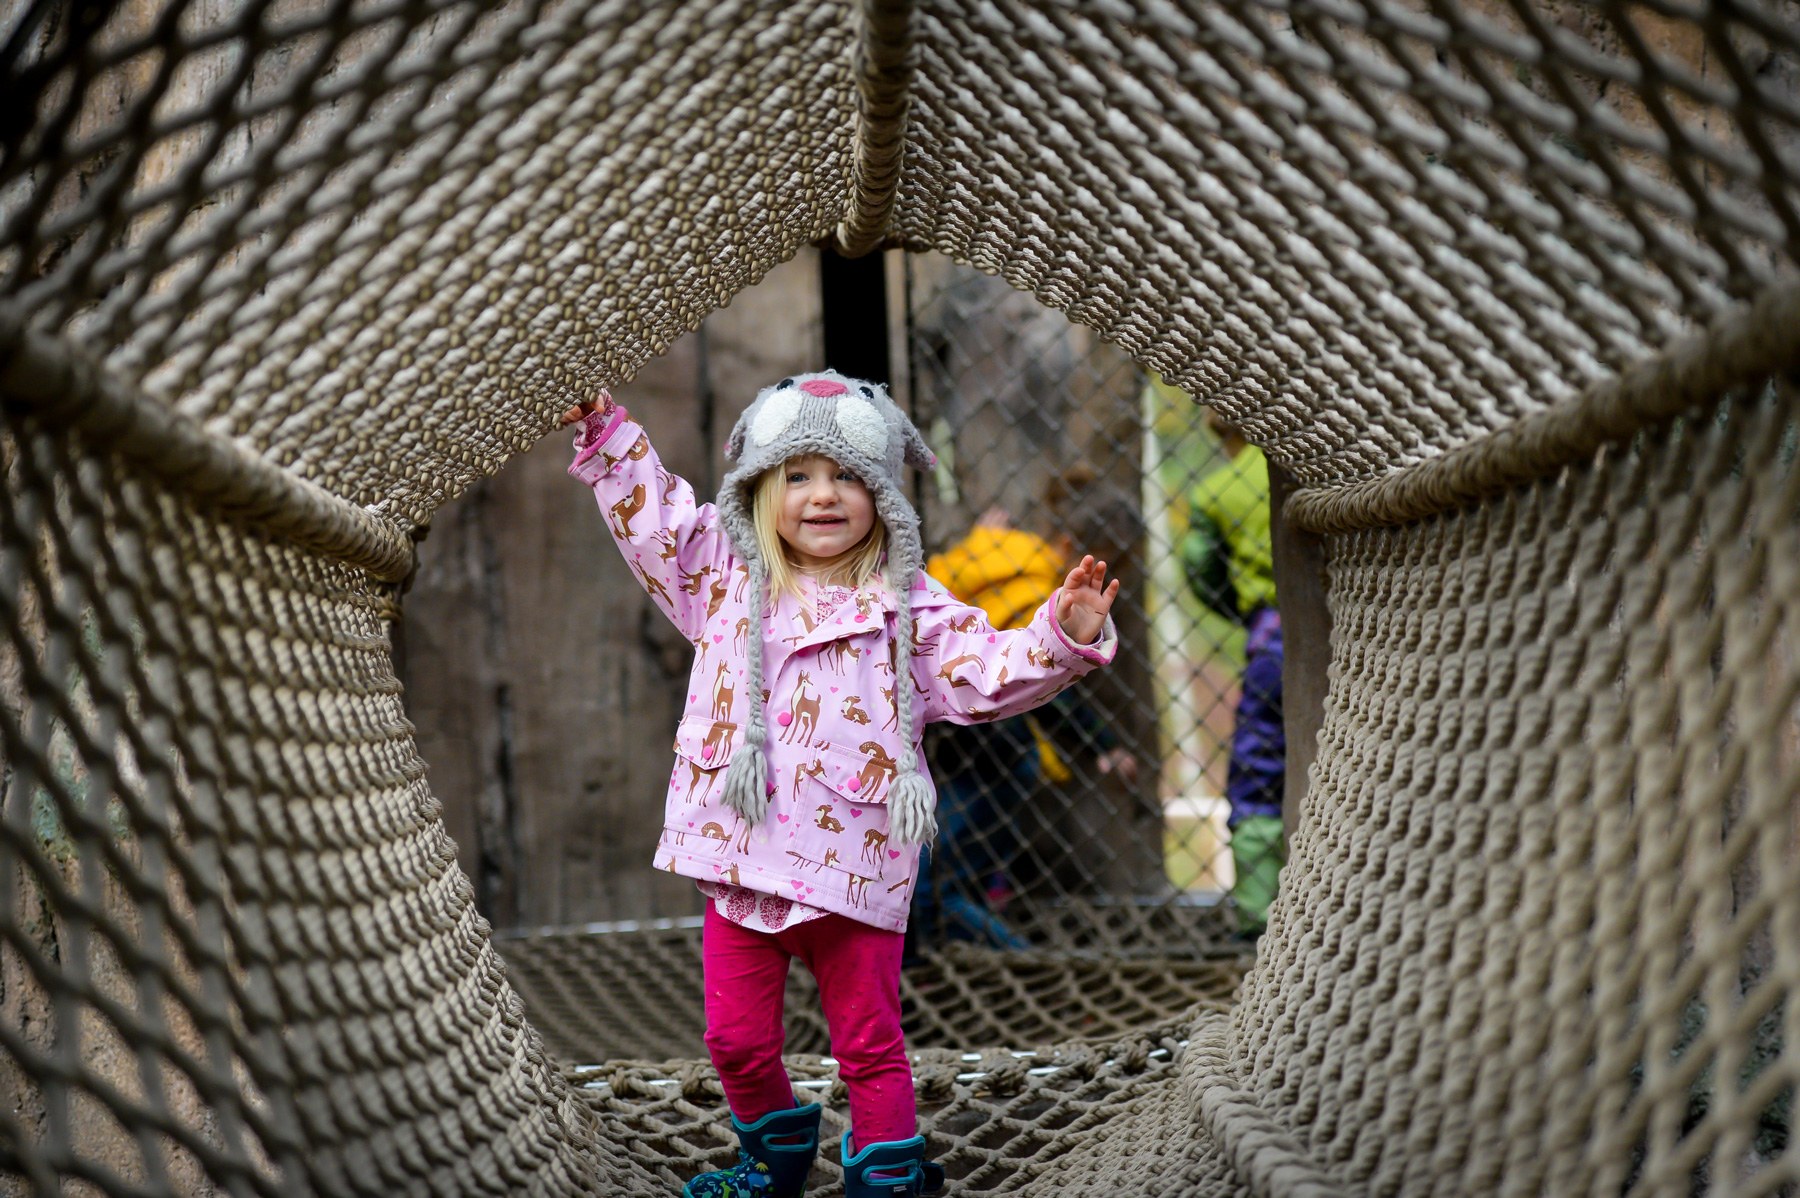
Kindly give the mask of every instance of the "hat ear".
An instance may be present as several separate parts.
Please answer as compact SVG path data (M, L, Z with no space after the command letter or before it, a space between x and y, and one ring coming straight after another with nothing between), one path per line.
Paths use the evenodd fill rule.
M937 457L930 449L916 427L892 399L886 387L878 383L852 380L852 394L858 393L867 400L886 405L901 430L904 462L918 469L928 469L936 465Z
M736 422L728 438L725 449L725 456L728 461L737 461L742 455L745 443L748 420L747 410Z

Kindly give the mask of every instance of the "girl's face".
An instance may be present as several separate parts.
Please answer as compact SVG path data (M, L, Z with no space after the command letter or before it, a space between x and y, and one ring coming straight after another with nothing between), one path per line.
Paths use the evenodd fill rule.
M776 531L792 553L795 564L803 570L818 570L861 544L873 527L876 511L871 493L857 476L828 457L812 455L789 462L780 469L786 473L776 512Z

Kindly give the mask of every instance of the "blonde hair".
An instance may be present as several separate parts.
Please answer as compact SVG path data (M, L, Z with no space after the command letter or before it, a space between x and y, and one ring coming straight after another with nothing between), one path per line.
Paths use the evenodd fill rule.
M764 563L772 597L784 593L799 595L801 573L791 560L787 546L778 533L776 516L789 467L801 458L794 457L764 471L752 485L751 519L754 527L758 550ZM834 562L821 581L860 588L878 573L887 547L887 529L878 512L870 531L860 543L843 554Z

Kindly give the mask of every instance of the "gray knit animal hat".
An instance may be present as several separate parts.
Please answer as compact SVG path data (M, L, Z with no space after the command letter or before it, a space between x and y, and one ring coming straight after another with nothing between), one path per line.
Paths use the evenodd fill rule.
M856 474L869 490L888 537L886 578L897 598L899 650L895 690L901 747L888 799L891 838L902 843L926 843L936 834L936 824L929 784L919 774L913 723L913 685L908 660L914 628L908 596L923 561L918 516L904 495L903 465L925 468L936 462L917 429L878 385L829 371L791 376L761 391L735 424L725 454L735 464L723 481L716 505L735 551L748 563L754 599L750 610L749 713L744 743L727 770L723 801L754 825L766 817L768 800L762 651L763 612L769 601L767 564L762 561L751 513L755 483L765 471L798 456L825 455Z

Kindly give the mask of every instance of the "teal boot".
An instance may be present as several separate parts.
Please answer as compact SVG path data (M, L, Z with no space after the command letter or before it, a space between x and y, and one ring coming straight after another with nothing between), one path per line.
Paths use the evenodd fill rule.
M925 1142L923 1135L903 1141L874 1143L853 1154L850 1132L845 1132L841 1145L841 1156L845 1177L844 1198L914 1198L937 1193L945 1182L945 1172L941 1166L924 1160Z
M732 1122L740 1143L739 1163L730 1169L705 1173L693 1178L683 1189L684 1198L801 1198L818 1148L821 1109L817 1102L793 1109L772 1112L746 1126L733 1115Z

